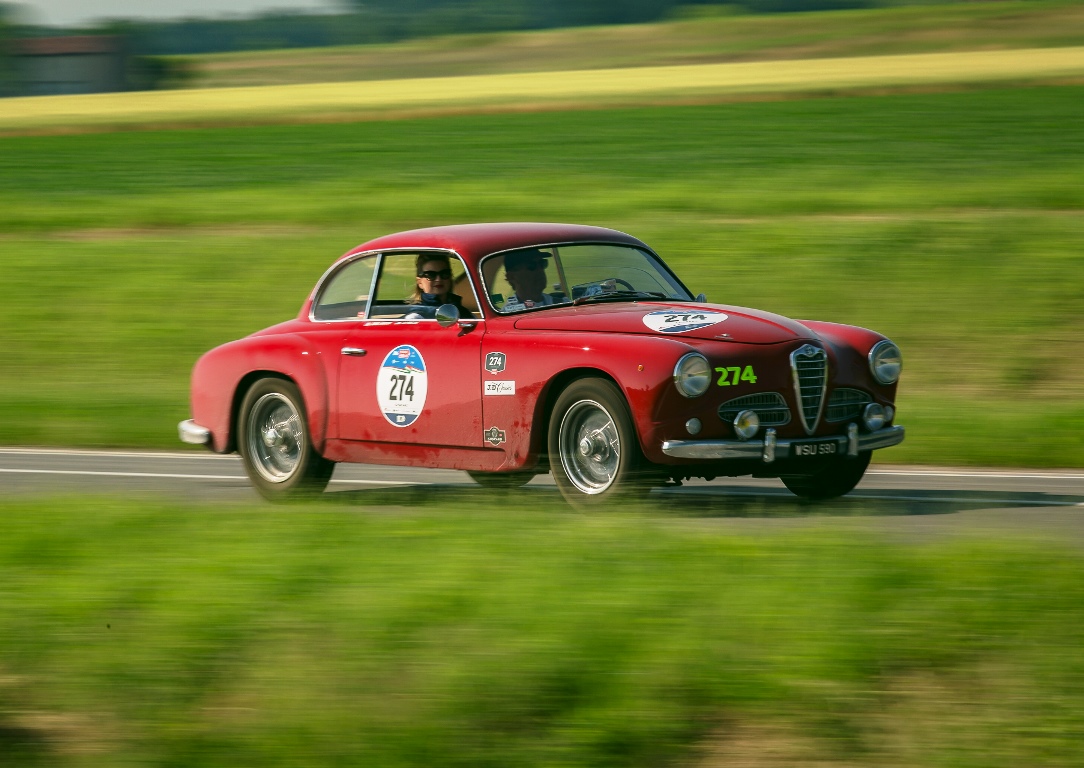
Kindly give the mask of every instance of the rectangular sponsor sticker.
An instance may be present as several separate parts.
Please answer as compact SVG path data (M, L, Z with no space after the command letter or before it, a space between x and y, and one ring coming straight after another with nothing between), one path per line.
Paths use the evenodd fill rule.
M490 396L511 395L515 395L515 381L508 381L485 381L485 395Z

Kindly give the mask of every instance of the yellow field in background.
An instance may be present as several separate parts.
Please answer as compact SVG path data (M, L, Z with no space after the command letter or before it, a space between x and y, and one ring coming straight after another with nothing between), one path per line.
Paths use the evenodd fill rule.
M1084 46L1078 47L795 60L509 74L276 86L0 99L0 130L7 133L59 129L100 129L163 125L207 124L384 117L390 114L461 112L495 109L654 103L685 99L720 99L761 94L798 94L831 91L1044 81L1084 76Z

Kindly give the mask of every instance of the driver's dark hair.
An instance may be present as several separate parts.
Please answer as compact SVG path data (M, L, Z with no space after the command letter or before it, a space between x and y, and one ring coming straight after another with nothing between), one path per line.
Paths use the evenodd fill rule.
M436 252L434 253L422 253L417 256L415 266L415 275L420 275L423 265L428 262L437 261L444 262L447 268L451 269L451 259L449 255L444 253ZM412 294L406 299L406 303L411 304L422 304L422 290L416 283ZM453 291L449 288L449 294Z

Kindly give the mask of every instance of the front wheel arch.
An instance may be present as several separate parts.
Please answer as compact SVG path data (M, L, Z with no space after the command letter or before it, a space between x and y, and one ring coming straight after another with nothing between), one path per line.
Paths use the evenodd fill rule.
M551 473L563 497L573 507L586 510L602 504L629 499L649 485L644 478L645 461L629 404L621 388L609 377L583 376L574 379L556 396L547 429L547 450Z
M614 376L602 369L581 367L568 369L562 371L549 380L536 406L536 417L534 421L536 428L536 434L532 436L532 447L537 447L539 455L545 457L548 452L548 438L550 423L557 400L567 388L579 380L591 378L608 381L619 391L628 408L639 448L643 453L643 443L628 401L628 396L624 389Z

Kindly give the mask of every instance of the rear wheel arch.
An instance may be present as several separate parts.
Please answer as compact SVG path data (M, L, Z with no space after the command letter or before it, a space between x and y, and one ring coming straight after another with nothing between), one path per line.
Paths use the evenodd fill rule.
M263 379L275 378L290 382L301 390L300 384L293 378L278 371L266 370L256 370L248 373L240 379L233 393L230 410L230 438L226 453L239 451L238 438L240 423L241 408L247 394L254 384ZM308 412L308 404L306 400L302 405ZM305 399L304 391L300 396Z
M323 457L312 442L305 397L297 383L289 377L273 373L259 378L244 389L237 417L236 441L245 470L257 492L270 501L287 501L314 497L323 492L331 477L335 463Z

